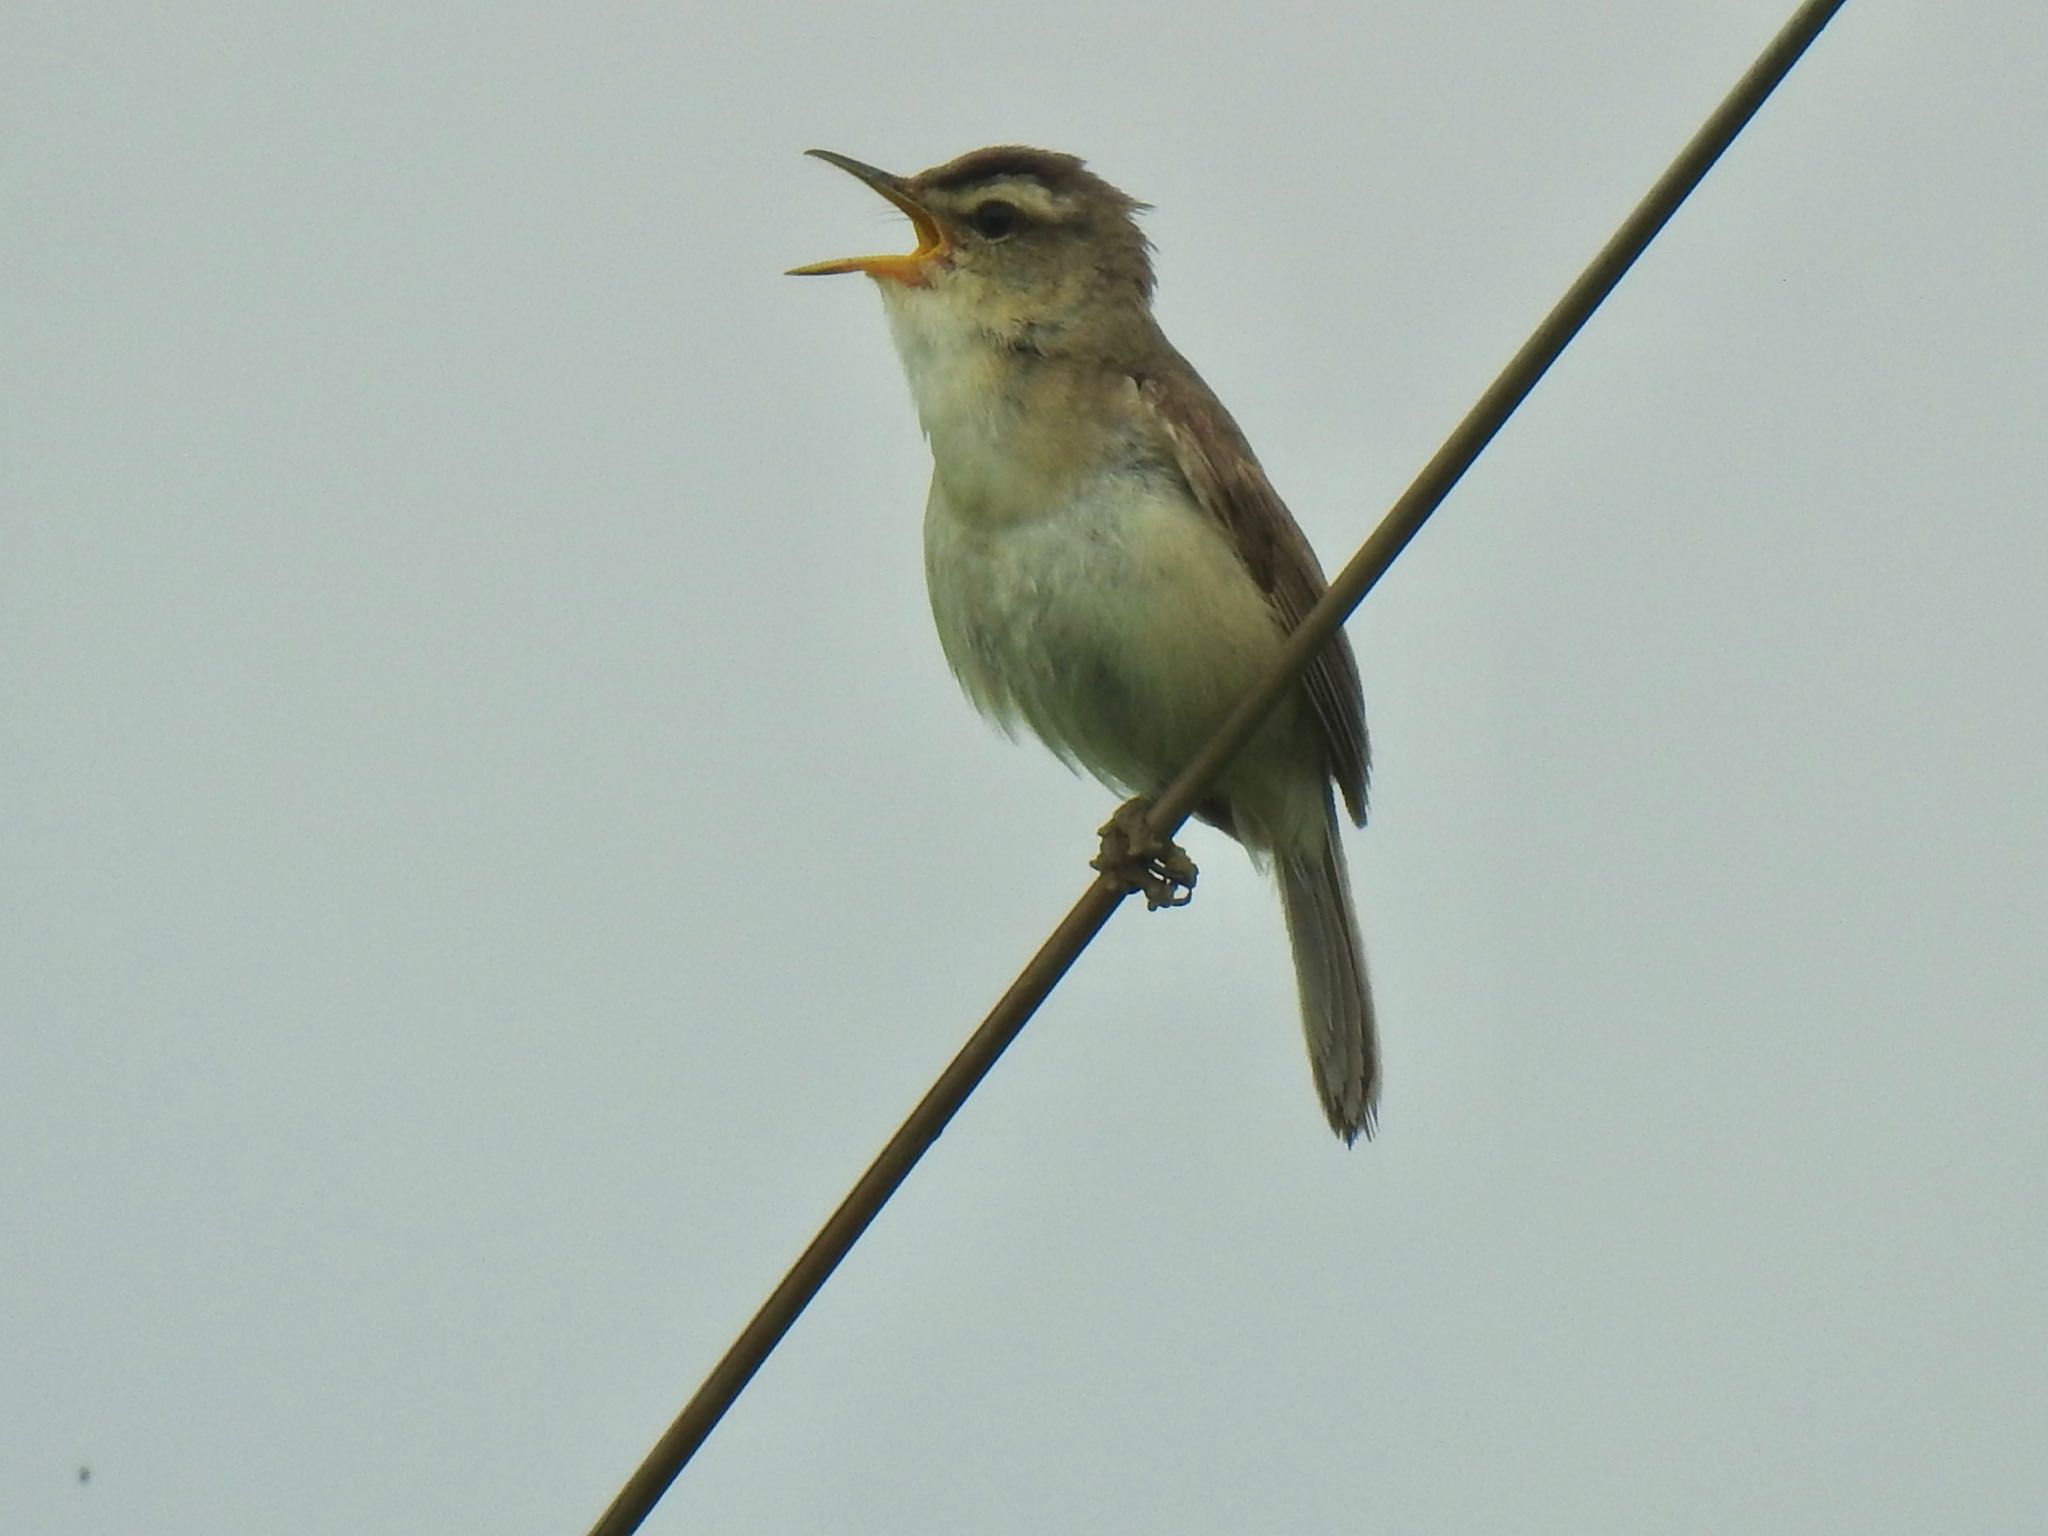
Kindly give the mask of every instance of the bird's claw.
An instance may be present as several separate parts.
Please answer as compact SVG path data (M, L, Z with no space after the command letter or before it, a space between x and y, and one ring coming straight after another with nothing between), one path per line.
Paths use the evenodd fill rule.
M1145 897L1149 910L1187 905L1197 881L1197 866L1175 842L1155 835L1147 822L1148 804L1140 798L1125 803L1099 831L1100 848L1090 867Z

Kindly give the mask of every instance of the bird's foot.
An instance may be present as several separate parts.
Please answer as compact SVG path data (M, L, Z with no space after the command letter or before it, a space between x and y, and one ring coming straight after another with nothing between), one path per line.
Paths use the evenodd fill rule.
M1190 901L1199 871L1180 846L1155 834L1147 824L1148 803L1141 798L1126 802L1099 831L1100 850L1089 866L1130 889L1144 894L1149 910L1186 905Z

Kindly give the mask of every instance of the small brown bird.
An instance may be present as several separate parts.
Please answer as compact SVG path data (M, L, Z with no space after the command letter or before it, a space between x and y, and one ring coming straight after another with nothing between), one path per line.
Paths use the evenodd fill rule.
M1327 585L1313 552L1229 414L1156 325L1150 245L1133 217L1142 206L1065 154L1007 145L979 150L906 178L827 151L810 151L870 186L909 216L918 240L910 254L848 258L793 269L799 274L859 272L875 278L935 465L924 527L928 588L943 651L971 702L1004 726L1026 725L1057 754L1124 794L1156 795L1261 674ZM1359 825L1365 817L1369 755L1359 677L1349 642L1336 636L1196 811L1275 868L1290 936L1310 1059L1326 1117L1345 1142L1372 1131L1381 1079L1373 1007L1335 811L1333 785Z

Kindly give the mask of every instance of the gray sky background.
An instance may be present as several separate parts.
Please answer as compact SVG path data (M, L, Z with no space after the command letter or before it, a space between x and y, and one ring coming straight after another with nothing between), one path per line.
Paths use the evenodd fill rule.
M11 5L0 25L4 174L0 464L0 1525L23 1532L581 1532L1083 881L1107 794L987 729L954 691L925 612L918 531L927 459L869 286L779 276L790 264L898 243L901 219L801 149L818 144L905 170L1013 139L1073 150L1156 209L1165 326L1235 411L1326 560L1339 563L1790 9L1788 0L1671 5L585 5ZM1354 621L1377 756L1373 826L1350 841L1391 1062L1381 1140L1344 1153L1311 1095L1275 902L1231 846L1196 832L1201 897L1180 914L1123 913L798 1327L650 1524L653 1531L2024 1532L2048 1507L2048 1196L2043 423L2048 420L2047 10L1855 0Z

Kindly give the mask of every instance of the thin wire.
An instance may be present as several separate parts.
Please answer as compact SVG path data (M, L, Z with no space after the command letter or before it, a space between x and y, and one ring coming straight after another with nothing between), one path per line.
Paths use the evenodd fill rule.
M1155 833L1169 838L1313 656L1381 577L1550 366L1840 8L1845 0L1812 0L1800 7L1471 409L1289 639L1271 672L1230 714L1187 769L1158 797L1147 817ZM1128 893L1106 875L1091 884L812 1240L594 1526L590 1536L624 1536L635 1531L862 1233Z

